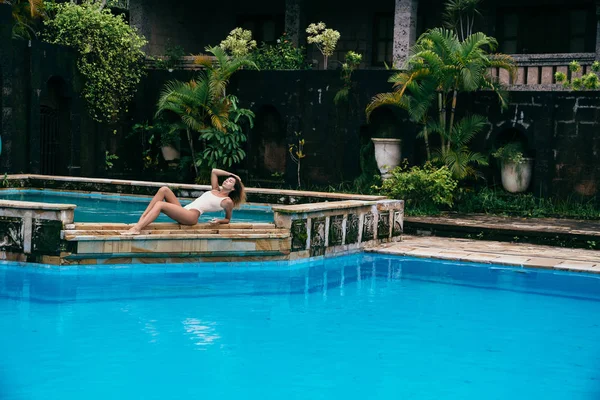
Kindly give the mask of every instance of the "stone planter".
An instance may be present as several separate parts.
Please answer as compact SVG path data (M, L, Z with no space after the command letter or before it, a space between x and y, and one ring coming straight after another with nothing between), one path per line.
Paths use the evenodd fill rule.
M398 166L401 160L401 139L377 138L371 138L374 144L375 156L377 164L383 179L388 179L391 175L389 171Z
M531 182L533 163L533 158L524 158L521 163L505 162L502 163L501 174L501 178L504 189L511 193L519 193L527 190Z
M162 154L165 161L171 161L177 159L179 159L180 155L179 151L175 148L170 146L162 146L161 149Z

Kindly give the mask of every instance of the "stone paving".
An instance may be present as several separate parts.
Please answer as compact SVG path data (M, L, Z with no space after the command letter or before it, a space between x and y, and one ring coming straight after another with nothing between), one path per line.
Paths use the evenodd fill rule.
M401 242L385 244L370 249L367 251L388 254L393 254L427 258L437 258L447 260L466 261L551 269L593 273L600 273L600 251L594 250L588 250L503 242L424 236L403 235Z
M572 236L579 235L600 237L600 221L587 221L568 219L544 218L525 218L493 216L481 214L470 214L466 215L454 214L431 217L405 217L405 224L418 226L418 228L423 229L428 226L433 228L442 226L465 227L470 227L483 230L488 229L498 231L502 231L517 232L524 235L537 233L543 235L564 234Z

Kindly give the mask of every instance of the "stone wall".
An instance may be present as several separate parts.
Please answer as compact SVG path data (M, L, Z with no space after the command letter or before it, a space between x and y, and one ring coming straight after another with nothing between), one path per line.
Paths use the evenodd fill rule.
M104 171L104 147L101 142L108 128L94 123L88 115L81 97L82 80L77 71L75 53L67 47L52 45L37 40L31 41L11 39L10 29L0 31L0 64L1 112L0 131L2 138L2 152L0 156L0 171L12 173L41 172L48 173L78 175L93 175ZM9 28L12 23L9 5L0 4L0 26ZM53 139L48 130L56 130L56 135Z
M524 139L534 160L534 174L530 191L536 195L566 197L572 196L597 197L600 186L600 168L598 162L598 152L600 148L600 91L586 91L524 92L511 92L509 109L502 111L493 95L486 93L481 93L471 98L470 111L486 116L491 120L485 133L476 139L475 146L479 151L488 152L496 146L500 138L510 132ZM498 180L499 173L495 164L491 158L491 167L486 171L489 181Z
M65 248L61 236L61 232L65 224L73 223L75 205L37 203L0 200L0 260L6 260L31 261L44 256L58 256Z

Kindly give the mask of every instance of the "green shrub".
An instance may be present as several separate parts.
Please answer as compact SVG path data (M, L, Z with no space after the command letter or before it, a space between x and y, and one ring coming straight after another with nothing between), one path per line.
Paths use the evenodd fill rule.
M572 197L565 199L551 198L547 199L536 197L530 193L524 193L512 194L500 189L488 188L483 188L477 191L462 190L456 198L455 207L459 213L484 213L494 215L540 218L550 217L555 218L600 219L600 210L594 200Z
M457 186L457 181L453 179L451 171L445 166L438 168L427 162L423 167L415 166L409 169L407 168L406 164L398 167L391 171L391 178L384 180L380 189L382 194L386 195L393 198L405 200L408 209L415 208L430 210L434 211L444 207L452 207L454 200L454 192Z
M294 46L284 33L277 41L277 44L273 45L263 43L260 47L253 52L253 60L260 70L290 70L309 69L309 65L306 61L303 47L297 48Z
M78 52L77 68L85 79L82 95L86 100L92 119L101 122L114 122L127 110L128 104L132 100L144 71L144 63L145 55L141 48L146 44L145 38L137 33L135 29L127 24L122 14L115 17L107 7L101 11L99 5L91 2L84 2L80 5L71 2L61 3L48 2L46 6L50 18L44 22L45 28L43 39L50 43L70 46Z

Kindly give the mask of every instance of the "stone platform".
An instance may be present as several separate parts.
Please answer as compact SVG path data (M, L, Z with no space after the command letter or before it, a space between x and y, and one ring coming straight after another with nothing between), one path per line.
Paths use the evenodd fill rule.
M550 269L554 270L600 274L600 251L554 247L550 246L533 245L524 243L512 243L439 237L428 237L404 235L402 242L397 243L385 244L369 250L374 252L422 258L431 258L454 261L462 261L522 267Z

